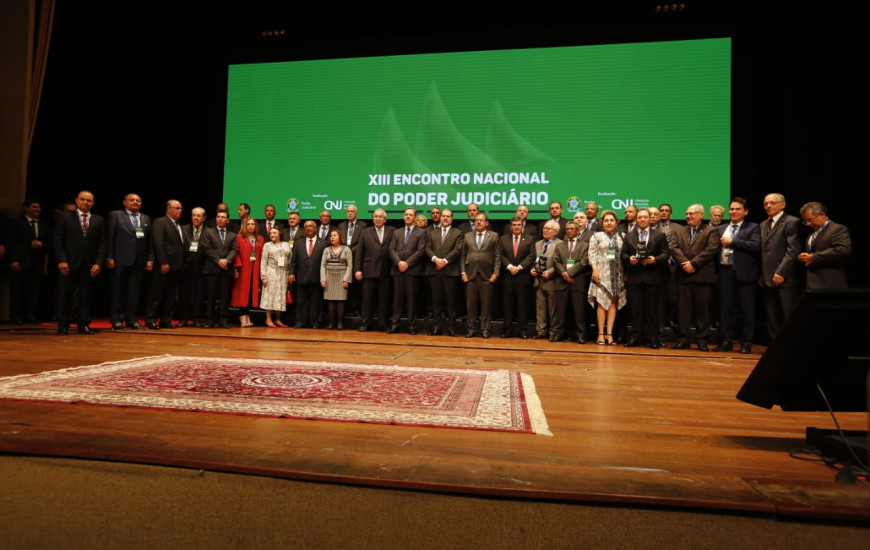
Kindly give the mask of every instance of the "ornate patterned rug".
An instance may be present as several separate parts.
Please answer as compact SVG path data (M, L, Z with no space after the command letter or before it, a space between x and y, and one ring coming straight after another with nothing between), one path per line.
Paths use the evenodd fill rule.
M551 435L531 376L511 371L429 368L280 360L246 359L161 355L4 378L0 378L0 398L8 399L61 402L293 418L503 431Z

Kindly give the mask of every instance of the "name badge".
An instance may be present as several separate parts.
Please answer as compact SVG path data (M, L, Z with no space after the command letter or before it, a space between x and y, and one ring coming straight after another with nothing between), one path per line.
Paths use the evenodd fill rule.
M135 232L136 236L137 239L141 239L145 238L145 236L144 227L140 226L135 228Z
M251 263L255 263L257 258L255 250L252 250L249 257L249 260Z
M193 241L189 243L189 252L196 253L198 250L198 241Z
M572 258L568 258L566 264L568 268L572 267L575 263L575 259Z
M294 244L294 239L291 239L286 242L288 242L290 247L292 248Z
M284 267L285 263L285 259L283 255L284 254L280 255L279 255L277 259L277 263L278 267Z
M614 248L608 248L606 254L607 261L611 262L615 262L616 258L616 249Z

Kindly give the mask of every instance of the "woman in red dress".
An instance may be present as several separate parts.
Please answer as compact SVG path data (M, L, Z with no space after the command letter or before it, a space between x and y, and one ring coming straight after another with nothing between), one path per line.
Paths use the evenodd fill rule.
M255 219L248 217L242 220L242 228L237 236L238 252L234 265L235 271L235 278L231 300L231 306L239 308L241 327L253 327L250 317L250 309L258 306L260 299L260 267L264 238L258 235L257 224Z

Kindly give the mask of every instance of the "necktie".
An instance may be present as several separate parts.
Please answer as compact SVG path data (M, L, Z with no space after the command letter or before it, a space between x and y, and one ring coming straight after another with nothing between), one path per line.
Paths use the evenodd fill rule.
M411 231L411 227L409 225L407 228L406 226L406 231L404 239L404 244L407 245L408 243Z
M30 219L30 223L33 234L33 239L38 238L38 232L37 223L35 219L31 220Z
M550 241L546 241L543 247L543 254L546 254L548 247L550 243Z
M442 244L443 244L446 238L447 229L446 227L442 227L442 233L441 240Z
M182 244L183 244L184 240L182 230L180 226L177 222L177 221L172 220L175 226Z
M200 237L200 233L201 229L199 228L195 228L194 230L193 239L197 243Z
M308 256L309 258L312 254L313 250L313 240L314 239L310 238L308 240L308 251L307 249Z
M220 229L220 236L222 243L225 243L225 229Z
M772 218L769 218L767 222L768 229L769 231L772 230L772 229L774 222Z
M88 214L83 212L82 217L82 231L87 234L88 228Z
M695 236L696 230L693 226L691 229L690 227L690 243L693 243Z
M569 255L573 254L574 247L575 241L574 239L570 239L569 244Z
M516 258L518 253L518 249L519 237L515 235L514 237L513 250L514 258Z
M266 227L267 231L266 230L267 235L269 234L272 228L273 222L270 221L268 222Z
M641 243L642 241L645 245L647 242L647 230L642 230L641 233L640 237Z
M347 238L347 245L350 245L352 241L354 229L354 223L350 223L348 227Z
M812 251L814 243L815 240L818 234L818 231L814 231L810 236L808 240L808 249Z
M383 242L383 230L382 228L378 228L377 230L378 240L381 245Z
M483 233L478 233L477 236L477 246L478 250L480 250L482 245L482 241Z
M321 227L320 234L320 238L325 239L327 235L326 234L327 228L322 226Z
M134 228L138 228L139 226L139 217L138 213L133 213L132 216L133 220L133 224Z

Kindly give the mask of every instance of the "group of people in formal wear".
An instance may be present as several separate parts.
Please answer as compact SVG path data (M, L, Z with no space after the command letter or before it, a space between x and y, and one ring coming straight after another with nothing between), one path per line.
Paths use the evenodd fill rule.
M342 330L348 309L359 316L359 331L399 332L404 318L406 332L416 335L419 318L428 319L428 334L490 338L498 306L503 320L500 336L577 342L658 348L665 344L665 328L673 329L673 348L708 350L714 325L718 324L718 351L729 351L737 341L740 353L750 353L755 337L757 293L761 290L770 337L778 333L804 289L847 287L845 263L852 250L848 228L829 219L824 205L813 201L800 207L800 218L785 213L786 201L781 194L766 195L763 205L767 218L759 224L749 221L747 200L735 196L727 206L712 206L708 221L702 204L687 207L685 225L672 221L672 206L626 207L623 220L592 202L566 219L560 201L549 204L549 218L535 225L522 205L499 233L476 204L467 205L465 221L457 221L451 209L432 208L428 217L411 206L404 210L400 227L388 224L385 210L375 209L370 222L359 219L356 205L347 207L345 220L336 225L325 209L316 220L302 221L299 212L289 212L286 222L277 219L274 205L265 206L263 219L254 219L249 204L239 204L237 220L230 220L228 205L220 203L211 221L202 207L192 208L188 223L182 224L183 206L177 199L165 202L165 215L154 219L141 212L142 199L132 192L105 218L93 213L94 195L83 190L52 224L42 219L39 203L25 200L21 218L9 223L4 251L11 273L10 320L15 324L37 322L39 295L51 263L57 266L56 315L58 334L68 334L73 323L78 333L89 334L95 280L104 269L109 271L111 300L109 314L112 330L161 329L189 326L230 328L230 310L236 309L241 327L252 327L251 310L264 310L266 327L324 328Z

